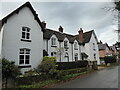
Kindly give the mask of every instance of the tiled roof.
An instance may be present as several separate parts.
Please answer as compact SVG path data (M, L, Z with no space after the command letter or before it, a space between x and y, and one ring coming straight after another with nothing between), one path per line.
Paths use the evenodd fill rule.
M105 50L107 46L106 44L98 44L99 50Z
M82 42L87 43L90 41L92 34L93 30L83 33L83 37L84 41ZM79 41L79 35L76 35L76 37Z
M70 43L73 43L75 39L76 40L80 43L79 36L80 35L72 35L64 33L59 32L54 30L48 29L46 29L43 35L44 39L50 39L53 34L55 34L59 41L63 41L66 36L68 38ZM88 43L89 42L92 35L93 30L83 33L84 43Z
M111 49L108 45L107 43L103 44L98 44L99 50L105 50L107 46L109 49L110 50Z
M58 39L58 40L62 42L66 36L71 44L72 43L73 43L76 38L74 35L72 35L64 33L59 32L54 30L48 29L47 28L43 34L43 38L46 39L50 39L53 34L55 34Z

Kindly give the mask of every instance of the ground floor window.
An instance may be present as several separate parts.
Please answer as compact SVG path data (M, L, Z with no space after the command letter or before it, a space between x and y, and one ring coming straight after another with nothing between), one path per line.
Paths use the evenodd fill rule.
M25 48L21 48L23 49L20 49L19 58L19 64L24 64L22 65L29 64L30 64L30 49Z
M78 61L78 53L75 53L75 57L74 55L75 58L75 61Z
M94 54L94 58L96 61L96 54Z
M65 56L65 60L69 62L69 55L66 51Z
M56 56L56 52L51 52L51 56L55 56L54 57Z

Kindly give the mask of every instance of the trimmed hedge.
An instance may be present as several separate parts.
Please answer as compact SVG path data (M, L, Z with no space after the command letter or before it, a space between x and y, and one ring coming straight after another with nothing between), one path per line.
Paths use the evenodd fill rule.
M74 62L57 62L58 68L57 66L57 70L64 70L78 68L87 67L88 63L88 61L86 60L82 61L78 61Z
M105 64L107 65L107 63L113 63L117 62L117 61L116 57L112 56L108 56L104 57Z

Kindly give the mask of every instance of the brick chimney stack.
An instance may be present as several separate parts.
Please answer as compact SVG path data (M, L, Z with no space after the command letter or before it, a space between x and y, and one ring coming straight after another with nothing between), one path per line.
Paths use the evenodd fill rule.
M63 33L63 27L61 26L59 26L58 30L60 30L58 31Z
M44 29L46 28L46 25L45 21L43 21L41 22Z
M100 44L103 44L101 40L100 39Z
M83 38L83 31L81 27L79 31L78 30L79 34L79 39L83 44L84 39Z

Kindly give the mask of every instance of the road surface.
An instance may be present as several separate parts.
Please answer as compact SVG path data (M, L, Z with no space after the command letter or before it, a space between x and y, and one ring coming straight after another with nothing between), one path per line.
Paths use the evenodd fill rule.
M54 86L53 88L118 88L118 70L120 71L120 69L118 69L120 67L111 67L113 68L108 68L103 70L97 71L90 74L79 79L76 79L62 84Z

